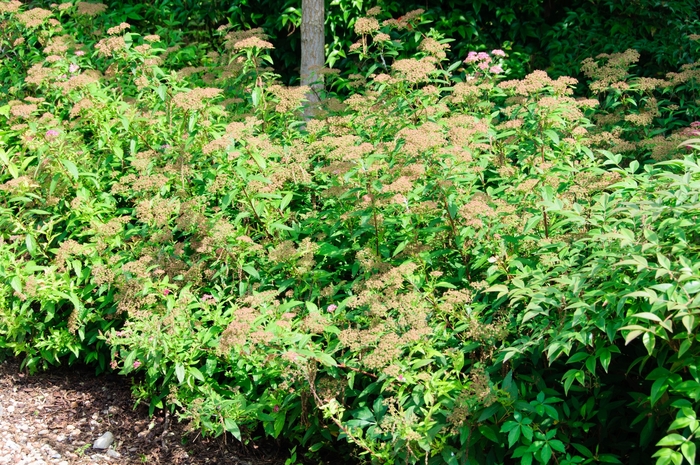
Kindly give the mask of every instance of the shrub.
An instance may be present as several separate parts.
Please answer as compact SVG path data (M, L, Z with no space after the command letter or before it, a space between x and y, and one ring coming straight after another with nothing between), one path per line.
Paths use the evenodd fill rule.
M153 410L167 407L208 434L229 433L246 442L263 434L305 446L308 454L349 444L365 460L381 463L606 463L693 462L697 424L695 309L698 305L698 164L692 140L697 125L679 118L696 89L694 65L656 82L629 75L635 52L605 56L583 63L596 93L589 99L573 98L577 80L536 71L518 80L505 80L508 64L505 51L473 52L451 65L445 52L448 41L435 32L420 35L418 44L381 41L397 24L359 23L358 72L346 79L328 72L329 87L352 93L345 100L329 91L311 119L302 118L305 89L285 87L269 65L271 45L262 31L220 30L219 51L203 56L198 46L181 47L167 39L100 16L107 35L96 35L83 15L103 7L66 4L40 11L5 2L0 10L21 63L1 67L11 84L0 110L0 216L3 234L0 249L0 348L23 357L29 370L78 361L96 364L97 369L142 374L134 393Z

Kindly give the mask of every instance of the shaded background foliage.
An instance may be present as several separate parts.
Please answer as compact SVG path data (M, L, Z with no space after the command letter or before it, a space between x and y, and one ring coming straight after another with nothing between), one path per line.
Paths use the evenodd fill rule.
M690 46L684 38L700 24L697 2L693 0L593 0L556 1L552 0L476 0L469 2L450 0L418 2L345 0L334 0L327 4L326 41L330 63L344 70L352 70L355 63L342 52L355 40L353 29L354 22L368 8L379 6L395 18L418 7L426 10L424 20L446 37L454 40L451 50L453 61L463 58L469 50L503 48L510 51L512 77L521 77L535 69L545 69L553 76L580 75L579 65L584 58L633 48L642 53L638 74L646 76L661 75L672 66L692 61ZM217 27L229 23L238 29L261 27L272 37L275 48L272 54L276 69L289 82L297 78L300 49L301 0L161 0L150 3L129 0L111 2L111 9L121 9L127 21L182 30L189 40L206 42L211 39Z

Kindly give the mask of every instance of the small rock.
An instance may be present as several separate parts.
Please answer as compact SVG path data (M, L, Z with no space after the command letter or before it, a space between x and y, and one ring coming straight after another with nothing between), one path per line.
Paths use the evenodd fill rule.
M13 450L20 450L21 448L19 445L14 442L10 440L6 440L8 441L5 441L5 447L9 448Z
M68 431L71 431L75 429L76 427L73 425L67 425L66 428Z
M56 437L56 441L58 442L62 442L65 441L66 437L67 436L61 435L57 435Z
M59 462L57 465L69 465L69 462L64 460L64 461Z
M101 436L95 441L93 445L93 449L107 449L111 445L114 440L114 437L112 433L108 431Z
M110 448L110 449L107 450L106 455L111 458L120 458L121 456L122 455L118 452Z
M8 406L6 410L8 411L6 412L13 413L15 411L15 407L12 405L10 406Z
M72 408L76 408L78 407L78 403L75 401L74 401L70 403L70 407Z
M49 430L47 429L43 429L38 432L38 435L45 435L49 434Z

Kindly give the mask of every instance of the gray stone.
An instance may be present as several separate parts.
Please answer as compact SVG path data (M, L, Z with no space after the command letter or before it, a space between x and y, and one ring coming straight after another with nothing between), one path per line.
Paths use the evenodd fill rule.
M118 452L112 449L108 449L106 453L107 456L111 458L120 458L121 456L122 455Z
M111 445L114 440L114 437L112 433L108 431L101 436L95 441L93 445L93 449L107 449Z

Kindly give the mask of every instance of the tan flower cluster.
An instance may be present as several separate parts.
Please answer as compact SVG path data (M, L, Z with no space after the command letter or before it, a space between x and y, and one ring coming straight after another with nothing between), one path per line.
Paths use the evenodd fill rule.
M638 112L640 113L626 115L624 119L630 122L635 125L640 126L648 126L652 123L654 118L660 115L660 112L658 108L658 101L654 98L649 98L645 103L643 107L643 111Z
M16 194L15 193L25 192L30 191L35 189L40 186L31 178L27 176L20 176L20 177L10 180L0 185L0 191Z
M459 215L465 223L467 225L475 228L479 228L483 226L482 217L492 217L496 215L496 211L489 205L489 200L487 195L478 193L473 195L470 200L459 208Z
M54 263L57 267L58 271L62 272L66 270L65 266L67 259L72 256L81 254L85 252L85 247L74 240L69 239L62 242L59 247L54 258Z
M413 58L396 60L392 65L392 69L397 73L400 78L412 84L416 84L428 81L431 74L435 72L436 68L434 58L430 57L425 57L419 60Z
M373 33L379 29L379 23L377 19L373 17L361 17L356 20L354 27L355 34L362 35L368 35Z
M377 6L376 6L367 10L366 15L368 16L372 16L372 17L380 15L382 11L381 7Z
M95 285L100 286L106 284L108 285L113 283L115 280L115 273L109 266L101 265L94 265L91 270L91 272Z
M307 86L289 87L278 85L273 85L268 88L269 92L277 98L278 102L275 108L276 113L288 113L301 107L302 103L311 89Z
M217 88L196 88L189 91L176 94L173 98L172 101L175 106L185 111L197 111L205 108L205 104L204 100L215 98L222 93L222 90Z
M260 314L259 312L249 307L242 307L233 312L232 320L222 334L219 343L218 352L223 355L227 355L234 347L244 345L247 340L248 335L251 331L251 327Z
M459 104L463 103L472 104L479 102L483 93L488 90L491 86L490 84L482 85L484 84L477 84L468 80L467 82L460 82L455 84L452 89L452 95L451 99L452 103Z
M75 41L72 36L68 35L63 35L59 36L55 36L51 38L49 43L43 50L44 53L48 55L64 55L68 51L70 47L74 46Z
M143 200L137 204L135 210L137 218L142 222L157 227L165 227L169 222L171 217L179 211L180 207L180 203L178 199L167 199L160 197Z
M40 8L34 8L23 12L16 15L17 20L21 23L26 27L30 28L34 28L40 26L48 18L52 15L51 11Z
M76 4L77 8L76 14L86 16L96 16L106 11L107 7L105 4L101 3L79 2Z
M382 24L386 26L392 27L400 30L409 28L413 27L411 23L417 19L420 19L421 15L426 11L422 9L417 9L408 12L404 15L396 19L385 20Z
M432 38L426 38L419 44L419 50L440 60L444 60L446 58L446 54L445 50L450 48L450 45L446 43L443 44Z
M700 81L700 63L691 63L681 66L681 71L677 73L671 72L672 73L667 73L666 77L669 81L671 86L675 86L693 80L697 82Z
M4 2L0 2L0 13L13 13L17 12L21 8L22 4L20 1L16 0L9 0L11 1Z
M562 76L556 80L552 80L545 71L538 70L526 76L523 80L511 80L500 82L497 87L506 90L510 90L516 95L525 97L537 94L546 89L551 89L556 95L569 95L573 93L572 87L576 85L578 81L572 77Z
M86 98L83 98L72 107L70 111L69 115L71 119L75 118L80 115L81 112L88 109L93 107L94 105L92 101Z
M262 28L255 28L250 30L238 31L232 31L227 33L225 37L225 49L233 49L235 44L241 41L252 37L256 37L261 40L267 39L268 37L264 32Z
M25 118L29 118L34 112L38 111L38 106L35 104L20 104L18 105L13 105L10 109L11 115L18 117Z
M396 140L402 139L404 143L402 151L409 155L414 156L421 154L438 147L445 145L446 139L442 133L442 129L437 123L428 122L415 129L407 128L401 129L396 135Z
M589 137L588 142L591 145L595 147L605 148L615 153L621 153L633 151L638 149L637 143L624 140L620 137L618 133L614 132L603 131L599 133L593 134Z
M624 52L611 54L601 54L594 58L587 58L582 62L581 71L588 77L595 81L589 87L595 93L601 92L605 90L612 84L616 82L623 81L627 78L629 69L631 65L639 61L640 55L636 50L629 49ZM600 65L597 60L603 60L604 64Z
M62 90L64 95L68 95L71 91L81 89L91 84L98 82L98 78L94 74L87 72L79 74L70 77L67 81L56 83L56 87Z
M235 42L231 48L236 51L240 50L256 48L261 50L266 49L272 49L274 48L273 44L260 38L256 36L254 36Z
M465 147L473 148L473 145L479 137L488 134L489 124L471 115L458 114L445 120L449 128L448 136L450 141L454 146L462 148Z
M127 22L122 22L122 23L116 26L112 27L107 30L108 35L112 35L113 36L119 34L125 30L131 28L130 24L126 23Z
M108 57L112 57L114 53L125 49L126 45L124 37L120 36L116 37L116 36L100 40L95 46L95 48L98 52L100 56Z
M220 151L222 152L226 150L230 146L234 143L234 139L229 135L225 135L220 138L214 140L210 142L203 146L202 151L205 154L209 154Z

